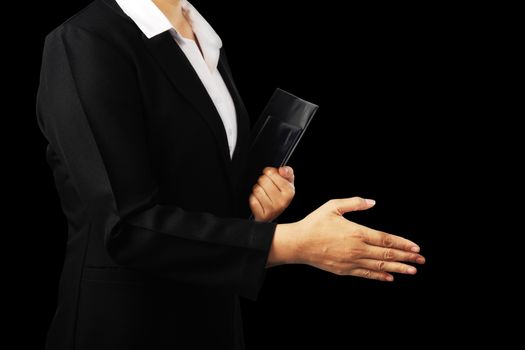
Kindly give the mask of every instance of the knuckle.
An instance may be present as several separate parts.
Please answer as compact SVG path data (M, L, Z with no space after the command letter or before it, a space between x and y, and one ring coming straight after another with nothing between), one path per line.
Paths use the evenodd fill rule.
M347 254L348 258L353 259L359 258L362 257L364 252L362 248L356 247L351 247L350 249L349 247Z
M394 253L392 249L386 249L383 254L384 261L385 260L393 260L394 257Z
M348 257L344 255L339 255L334 257L333 256L333 260L338 264L343 264L347 262L348 261Z
M383 261L378 261L377 263L376 270L379 271L385 271L385 262Z
M392 238L389 234L383 233L381 238L382 242L382 245L385 247L392 247L394 243L393 239Z
M270 167L266 167L263 171L263 173L267 175L268 176L270 176L276 173L275 169Z
M339 275L341 270L341 265L336 262L336 260L328 257L324 258L321 262L320 260L319 266L320 268L332 273L335 274Z
M351 236L360 240L363 241L365 237L365 233L364 233L363 229L358 227L351 233Z
M361 274L362 277L365 278L371 278L372 276L372 274L370 270L363 270L363 272Z

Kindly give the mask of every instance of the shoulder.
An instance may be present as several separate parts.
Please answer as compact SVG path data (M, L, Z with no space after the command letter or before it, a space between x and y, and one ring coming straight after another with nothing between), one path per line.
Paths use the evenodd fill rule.
M105 45L124 48L140 38L141 33L128 16L123 13L114 0L95 0L87 6L54 29L46 37L46 46L51 41L60 41L66 44L77 46L81 46L85 40L91 40L88 38L94 38L98 41L105 42Z

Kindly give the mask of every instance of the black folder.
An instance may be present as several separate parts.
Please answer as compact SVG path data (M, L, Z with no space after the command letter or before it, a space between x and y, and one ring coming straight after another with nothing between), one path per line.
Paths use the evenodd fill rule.
M255 184L263 169L268 166L275 167L285 166L317 110L319 106L299 98L281 89L276 89L254 126L251 133L251 144L248 156L247 170L245 178L250 189Z

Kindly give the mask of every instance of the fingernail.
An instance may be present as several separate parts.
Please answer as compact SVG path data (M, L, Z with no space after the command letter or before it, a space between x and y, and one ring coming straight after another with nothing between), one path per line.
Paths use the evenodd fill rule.
M412 246L414 247L411 247L411 251L413 252L417 252L416 253L420 251L420 247L416 246Z
M386 277L386 280L392 282L394 280L393 276L390 276L390 275Z
M417 269L413 267L409 267L407 270L408 273L411 274L416 274L417 270Z
M421 264L425 263L425 259L423 257L419 257L416 259L416 263L417 262Z
M372 199L365 199L365 201L368 205L372 206L375 205L376 201Z

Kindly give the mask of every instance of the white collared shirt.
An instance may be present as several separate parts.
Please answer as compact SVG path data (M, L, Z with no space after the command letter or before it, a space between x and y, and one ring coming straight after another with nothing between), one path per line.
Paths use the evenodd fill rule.
M167 31L171 33L175 41L184 53L196 72L214 104L221 118L226 132L229 148L230 157L232 157L237 139L237 125L235 105L228 89L217 67L222 45L222 41L210 25L187 0L181 0L183 12L189 22L202 50L202 54L195 41L187 39L180 35L163 13L151 0L115 0L122 9L135 23L148 39Z

